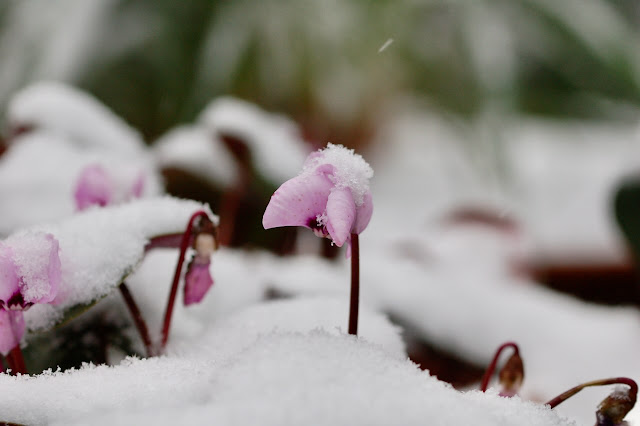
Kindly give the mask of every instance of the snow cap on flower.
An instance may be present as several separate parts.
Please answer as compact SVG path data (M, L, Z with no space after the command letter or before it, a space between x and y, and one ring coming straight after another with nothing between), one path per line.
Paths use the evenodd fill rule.
M24 334L25 328L24 316L22 311L0 310L0 354L5 356L15 347L19 344L21 339Z
M61 264L59 256L59 243L53 235L46 233L34 231L28 231L10 236L5 242L11 253L11 259L19 287L19 299L21 299L21 309L36 303L52 303L57 295L61 280ZM3 259L2 266L8 270L9 266ZM5 271L1 271L2 277L5 278ZM12 300L4 300L5 304ZM1 291L0 295L5 295ZM18 308L10 306L8 308Z
M302 172L297 176L287 181L273 194L263 217L263 225L265 229L286 226L304 226L310 228L319 236L331 238L336 245L341 246L350 240L350 233L360 234L366 227L372 217L373 207L369 181L373 174L373 170L365 160L351 149L329 143L326 148L310 154L305 163Z

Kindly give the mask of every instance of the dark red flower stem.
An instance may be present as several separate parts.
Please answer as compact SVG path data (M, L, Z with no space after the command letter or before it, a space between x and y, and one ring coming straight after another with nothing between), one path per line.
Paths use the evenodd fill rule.
M495 370L500 356L504 349L509 347L513 348L515 355L519 355L519 349L517 344L513 342L506 342L499 347L496 351L494 357L485 372L481 382L480 390L483 392L487 390L490 380Z
M584 383L574 387L548 401L545 405L549 405L552 409L587 387L602 386L616 384L623 384L630 387L630 394L634 400L637 397L638 387L637 383L632 379L624 377L615 377L617 378L602 379Z
M154 350L152 341L148 329L147 325L138 306L133 297L127 285L124 282L119 285L119 289L122 296L133 319L137 329L144 344L147 356L150 357L154 355Z
M352 232L351 237L351 286L350 307L348 333L353 335L357 335L358 323L359 299L359 245L358 234Z
M19 343L10 351L6 358L9 365L9 367L14 375L19 373L22 374L27 374L27 371L22 352Z
M187 227L183 235L180 247L180 253L168 299L161 334L161 350L163 351L166 346L168 339L171 324L172 314L178 289L181 273L185 258L186 252L192 239L192 232L195 221L201 217L208 217L207 213L201 210L194 213L189 220Z

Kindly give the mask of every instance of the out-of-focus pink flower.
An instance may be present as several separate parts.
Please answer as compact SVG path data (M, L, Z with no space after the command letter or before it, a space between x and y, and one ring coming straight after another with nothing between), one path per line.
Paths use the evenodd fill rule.
M59 255L59 244L53 235L40 232L28 232L15 235L0 243L0 353L6 355L20 340L24 332L24 322L22 316L22 311L37 303L52 303L57 296L61 281L61 265Z
M93 205L106 206L111 202L114 190L111 180L107 172L100 165L91 165L84 168L80 174L74 194L77 210L83 210Z
M342 246L345 242L350 243L351 233L359 234L367 227L373 212L372 196L369 187L369 180L373 175L373 171L367 162L359 155L341 145L328 144L326 148L310 154L306 161L301 174L283 183L271 198L263 217L263 225L265 229L286 226L302 226L312 229L317 236L330 238L337 246Z
M74 194L77 210L81 211L91 206L95 205L103 207L112 204L129 200L135 198L140 198L143 193L145 181L144 173L140 173L132 184L123 186L122 183L118 184L117 179L101 166L97 164L93 164L84 168L81 172L78 178Z
M196 254L188 266L185 274L184 301L185 306L192 304L201 302L204 297L214 282L210 272L211 257L216 248L215 235L206 232L202 232L196 236L195 245Z

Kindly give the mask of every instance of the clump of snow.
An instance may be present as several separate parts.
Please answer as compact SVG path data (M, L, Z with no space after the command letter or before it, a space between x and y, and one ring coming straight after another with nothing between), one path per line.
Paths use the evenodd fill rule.
M329 163L334 168L332 172L328 177L334 184L336 188L349 188L351 192L357 207L363 206L365 193L370 192L369 185L369 181L373 176L373 170L360 154L356 154L354 150L346 148L343 145L328 143L326 148L317 151L308 156L301 175L311 175L317 173L317 168Z
M40 82L27 87L16 94L11 100L7 108L7 120L12 128L33 128L46 131L67 138L83 147L103 149L133 154L140 153L143 149L143 143L139 134L91 95L63 83L51 82Z
M50 233L59 240L62 268L62 280L55 306L47 305L36 305L26 313L27 326L32 330L49 327L62 316L65 310L79 304L88 304L107 294L129 274L142 259L146 243L154 236L184 232L191 215L198 210L206 210L212 219L217 222L217 217L213 216L207 206L194 201L164 197L160 198L137 200L124 205L88 209L57 224L38 227L34 229Z
M159 167L164 168L173 167L186 170L211 182L215 185L223 188L227 188L235 184L238 176L237 166L232 156L223 145L217 136L212 135L205 128L197 126L181 126L173 129L156 141L153 146L153 153Z
M7 235L17 229L39 223L56 221L72 215L76 209L73 191L81 172L87 165L96 164L106 170L113 179L116 188L130 188L142 176L144 180L142 196L146 197L157 195L161 190L160 179L152 163L145 156L126 156L116 152L79 148L67 139L44 131L35 131L18 137L0 159L0 197L3 201L0 205L0 235Z
M212 101L201 114L197 121L216 137L223 133L242 138L249 146L254 164L260 174L271 181L281 183L297 173L303 164L308 152L297 127L292 121L283 116L265 112L255 105L241 100L228 97L223 97Z
M7 420L56 424L77 424L152 423L162 425L181 423L195 424L330 425L341 424L402 425L445 424L491 426L548 426L575 425L544 406L511 398L502 398L493 393L462 393L422 371L409 361L390 356L378 347L346 335L334 336L322 331L312 331L307 333L272 333L264 336L226 362L218 362L214 356L203 365L185 358L170 357L153 360L131 360L118 367L86 367L78 371L45 375L35 378L13 378L1 376L0 387L10 395L0 403ZM100 392L95 392L95 383L101 383ZM45 402L32 395L45 395ZM83 403L78 406L77 399L81 394Z

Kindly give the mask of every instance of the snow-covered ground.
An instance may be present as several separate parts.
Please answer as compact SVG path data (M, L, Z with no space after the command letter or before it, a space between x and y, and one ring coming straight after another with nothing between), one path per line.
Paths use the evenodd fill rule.
M540 404L563 391L586 380L618 376L640 377L640 315L636 309L594 306L542 288L522 274L522 266L532 259L568 255L604 261L620 259L623 253L621 240L607 212L608 198L618 178L635 170L639 145L636 128L580 124L564 125L516 120L495 132L505 139L493 156L468 143L470 129L429 113L399 112L383 126L369 153L363 153L375 170L372 185L374 216L361 238L361 312L358 338L345 334L348 316L349 264L342 256L334 263L307 253L282 258L264 251L221 248L213 257L210 271L216 283L201 304L175 309L166 355L149 359L113 359L114 366L87 366L75 371L44 373L35 377L0 375L0 420L32 424L222 423L227 424L386 424L563 425L593 423L595 408L609 390L586 391L552 411ZM39 133L21 136L0 160L0 188L15 205L14 211L1 212L10 234L20 226L34 225L60 239L64 291L73 296L58 305L34 306L24 314L31 328L41 328L71 305L90 302L108 294L124 275L157 343L169 285L179 255L175 249L155 249L143 256L146 240L159 234L182 232L190 214L203 206L194 202L152 198L74 214L71 194L75 173L89 162L83 156L95 149L80 149L71 136L50 133L34 142ZM386 313L400 319L426 341L477 364L488 363L498 345L511 339L520 345L526 373L521 398L499 398L496 392L458 391L428 375L407 359L401 329L388 321ZM215 150L202 151L217 122L203 118L185 151L179 151L178 137L165 139L152 156L142 150L139 156L154 176L157 161L193 168L203 175L202 155L215 155ZM277 168L278 151L289 149L272 146L253 149L257 168L272 179L293 168L299 153L289 159L290 165ZM515 225L501 227L451 220L451 213L466 208L486 209ZM49 173L19 173L21 166L43 151L63 167L36 166ZM98 303L84 318L103 311L129 318L119 298L112 294ZM42 216L31 216L28 207L39 213L42 200L35 196L48 182L55 189ZM209 178L224 185L233 182L233 164ZM272 291L294 297L290 300L266 301ZM288 134L294 133L289 122L276 120ZM26 344L37 341L29 335Z

